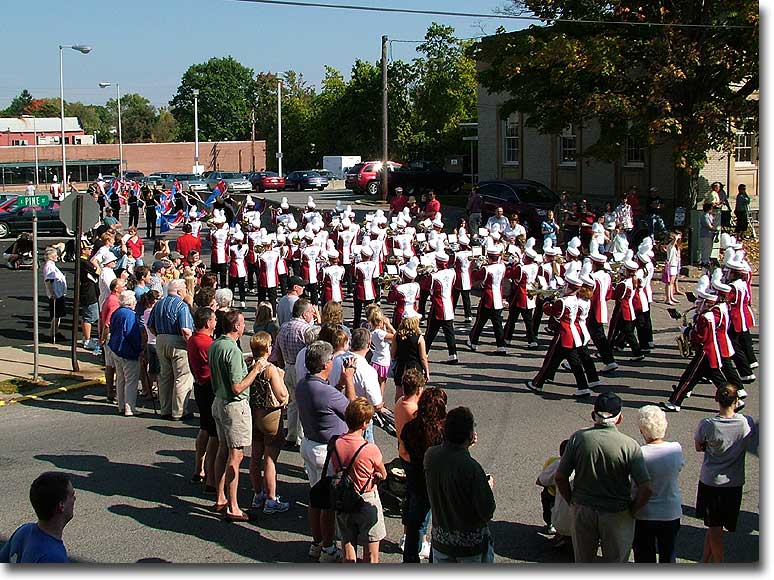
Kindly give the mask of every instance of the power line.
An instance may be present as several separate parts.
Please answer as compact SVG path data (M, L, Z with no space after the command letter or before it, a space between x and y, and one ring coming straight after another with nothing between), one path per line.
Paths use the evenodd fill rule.
M677 23L616 21L583 19L567 19L563 18L551 19L545 19L535 16L506 15L485 13L474 13L419 9L381 7L315 2L305 2L294 0L236 0L234 1L275 5L361 11L405 14L476 18L515 20L541 22L556 22L582 24L596 24L634 26L687 28L730 29L755 29L750 25Z

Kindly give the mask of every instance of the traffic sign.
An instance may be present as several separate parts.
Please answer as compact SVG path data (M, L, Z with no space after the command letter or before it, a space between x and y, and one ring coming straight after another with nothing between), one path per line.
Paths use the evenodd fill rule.
M20 208L25 207L46 207L50 205L51 199L49 195L42 194L40 195L22 195L17 197L16 206Z
M61 221L71 230L75 231L77 223L76 208L76 198L79 194L82 198L83 221L82 222L84 231L90 230L100 221L99 212L99 206L92 196L84 193L74 193L67 196L60 204L60 209L59 216Z

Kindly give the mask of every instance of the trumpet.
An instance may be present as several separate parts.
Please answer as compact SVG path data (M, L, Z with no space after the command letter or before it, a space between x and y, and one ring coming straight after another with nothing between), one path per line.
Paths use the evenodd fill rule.
M401 281L401 277L397 275L384 274L376 280L378 281L384 291L388 290L395 284Z
M479 268L485 265L488 261L487 257L483 255L478 255L480 256L474 256L470 258L470 260L475 266L475 267Z
M435 265L429 264L424 265L420 264L416 269L417 273L417 277L424 275L433 273L436 269Z
M561 294L561 290L554 288L543 288L536 284L527 289L527 293L528 297L533 298L539 298L545 301L548 300L554 300L558 298Z

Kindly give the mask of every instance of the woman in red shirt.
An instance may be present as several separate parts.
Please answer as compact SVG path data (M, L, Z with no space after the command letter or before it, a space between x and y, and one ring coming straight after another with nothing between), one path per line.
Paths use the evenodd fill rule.
M127 253L135 260L135 266L143 266L144 264L143 260L144 252L144 241L139 237L137 229L135 226L130 226L128 230L129 237L125 243L127 249Z

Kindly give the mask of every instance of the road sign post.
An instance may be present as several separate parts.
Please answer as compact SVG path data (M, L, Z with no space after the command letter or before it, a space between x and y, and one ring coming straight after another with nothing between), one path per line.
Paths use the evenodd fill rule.
M37 213L33 204L32 217L32 224L33 246L32 250L33 278L33 381L38 382L39 366L39 308L38 285L38 253L37 249L38 245L37 226ZM23 196L28 198L43 197L48 198L46 196Z
M27 207L46 207L50 205L51 199L49 195L41 194L39 195L28 195L18 196L16 203L16 206L20 208Z
M84 195L79 192L75 192L74 199L75 232L74 247L75 275L75 285L74 292L72 332L71 353L71 365L74 372L79 372L79 363L77 357L78 331L80 308L81 258L81 242L83 227L83 205Z

